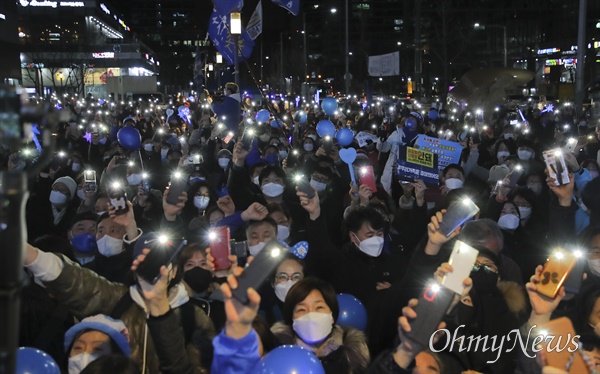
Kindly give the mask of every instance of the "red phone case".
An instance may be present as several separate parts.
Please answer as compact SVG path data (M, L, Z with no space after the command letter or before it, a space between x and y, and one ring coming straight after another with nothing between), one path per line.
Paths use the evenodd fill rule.
M365 185L369 187L373 193L376 193L377 191L374 174L373 167L371 166L364 166L360 168L359 173L360 177L359 182L361 185Z
M210 245L211 253L214 259L215 266L215 270L224 270L230 268L230 263L228 259L230 252L230 232L229 227L218 227L213 229L213 233L216 235L210 241Z

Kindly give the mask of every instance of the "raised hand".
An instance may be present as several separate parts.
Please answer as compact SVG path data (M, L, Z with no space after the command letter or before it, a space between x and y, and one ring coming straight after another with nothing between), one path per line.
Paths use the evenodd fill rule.
M452 303L448 310L451 310L458 302L460 300L469 295L473 285L473 281L469 276L463 280L463 284L464 288L461 295L455 295ZM441 283L444 277L448 274L453 272L453 266L446 262L440 265L434 273L434 275L439 283Z
M232 296L232 289L236 289L238 286L237 278L244 272L240 266L233 269L233 274L228 277L227 283L222 284L221 287L225 302L225 309L227 320L225 327L225 334L231 338L239 339L247 335L252 328L252 323L257 316L261 298L257 291L249 287L247 291L249 302L247 305L242 304Z
M547 177L546 182L551 191L557 196L558 200L560 206L568 207L572 204L573 194L575 183L573 174L569 174L570 182L564 185L556 186L554 178Z
M311 220L316 220L320 215L320 204L317 190L311 186L314 192L314 198L309 199L306 193L302 192L296 188L297 190L296 194L299 197L301 206L308 212Z
M116 223L125 227L127 232L127 236L130 240L135 238L138 234L137 229L137 224L135 220L134 212L132 203L127 200L126 202L128 209L126 213L122 215L116 215L116 210L109 202L108 207L108 212L111 219Z
M451 235L447 237L442 233L439 230L440 223L443 221L443 214L447 211L444 209L432 216L431 221L428 225L428 235L429 239L427 245L425 249L426 253L430 255L436 255L439 251L442 245L449 241L458 235L460 231L460 227L457 228Z
M169 192L169 188L168 186L163 194L163 205L164 215L167 221L174 221L177 215L181 213L187 201L187 192L183 191L179 197L179 203L176 205L169 204L167 201L167 197Z
M565 296L566 294L564 287L561 287L555 299L552 299L537 292L537 284L541 284L541 277L543 270L543 266L539 265L535 270L535 274L531 276L530 281L526 284L526 288L532 308L530 319L530 325L544 323L549 321L552 313Z
M233 201L230 196L227 195L222 197L217 200L217 205L220 210L223 211L225 217L231 216L235 211L235 205Z
M262 220L267 217L268 213L268 209L260 203L255 202L248 207L242 214L242 219L245 221L249 221L251 220L258 221Z
M140 277L138 277L139 290L144 300L149 313L153 316L160 316L166 314L170 309L167 291L170 273L178 271L173 269L171 264L168 268L163 265L160 269L160 277L154 285L150 284ZM144 261L150 250L146 248L142 252L132 263L131 269L134 273L140 264ZM174 277L174 273L170 275Z

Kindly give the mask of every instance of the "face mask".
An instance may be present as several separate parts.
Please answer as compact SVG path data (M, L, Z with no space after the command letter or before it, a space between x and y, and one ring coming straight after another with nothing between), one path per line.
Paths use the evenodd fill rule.
M272 165L276 165L280 162L279 161L278 155L274 154L268 154L265 158L265 160L268 164Z
M296 283L291 280L289 280L283 283L276 284L274 290L277 297L281 302L285 302L285 298L290 288Z
M81 253L91 254L95 252L97 248L96 240L94 235L87 233L76 234L71 240L71 243L76 250Z
M445 185L448 189L452 190L461 188L463 185L463 181L457 178L450 178L445 181Z
M279 155L281 159L284 159L288 157L288 152L286 151L279 151Z
M199 267L194 267L184 273L183 279L194 291L199 293L207 290L212 280L212 273L209 271Z
M219 158L218 160L218 164L222 169L226 169L228 167L230 160L229 158Z
M600 277L600 259L587 259L588 263L590 270L590 271L593 275L598 276Z
M457 317L460 324L468 325L472 322L474 315L474 308L471 306L463 304L465 303L459 302L456 308Z
M473 282L473 287L480 295L492 293L496 288L498 280L498 274L494 273L487 273L482 265L478 271L471 271L470 276Z
M108 235L105 235L97 241L98 252L105 257L109 257L114 256L120 254L123 250L123 239L116 239Z
M161 149L161 157L163 160L166 159L168 151L170 150L168 149Z
M511 139L515 136L511 133L508 133L504 134L504 139Z
M313 151L314 147L315 146L311 143L305 143L303 147L304 150L308 152Z
M195 196L194 199L194 205L196 208L204 210L208 205L210 201L210 198L205 196Z
M316 181L313 179L310 180L310 185L315 188L318 192L321 192L325 190L328 184L321 182Z
M134 186L141 184L142 180L142 175L140 174L132 174L128 176L127 175L127 180L129 184L129 185Z
M518 154L519 159L524 160L528 160L533 156L533 152L526 150L518 150L517 154Z
M278 225L278 232L277 234L278 240L282 241L286 241L289 237L290 233L290 229L288 226Z
M499 161L504 158L506 158L511 155L510 154L508 151L501 151L497 152L497 158Z
M526 219L530 216L532 212L532 208L530 207L523 207L519 206L518 208L521 218L522 219Z
M590 174L592 178L593 179L597 178L599 176L599 172L597 171L591 170L593 171L589 171Z
M149 143L148 143L144 145L144 150L148 152L152 152L153 150L153 144Z
M305 342L311 344L317 343L323 341L331 332L333 325L333 318L331 313L310 312L298 318L293 320L293 328L297 335Z
M189 179L189 181L192 185L193 184L200 181L205 181L206 179L207 178L199 177L193 177Z
M259 176L255 176L252 180L255 185L259 186Z
M275 183L268 183L264 185L261 187L263 194L268 197L275 197L279 196L283 194L284 188L282 185Z
M266 246L266 242L260 242L257 244L252 246L248 246L249 251L251 256L255 256L259 254L262 249Z
M86 353L81 353L68 359L68 374L78 374L92 362L99 358L97 355Z
M513 214L506 214L502 216L501 216L498 221L498 225L503 229L508 230L512 230L516 229L519 225L520 221L519 217Z
M100 212L96 212L97 216L99 217L108 212L106 211L98 211Z
M82 188L78 188L77 191L77 195L81 200L85 200L86 198L85 192Z
M77 262L82 266L93 261L94 261L95 257L96 256L92 256L90 257L76 258Z
M72 166L72 171L76 173L80 171L81 167L81 164L79 163L73 163Z
M313 139L313 141L316 141L317 140L317 136L314 134L309 134L311 135L307 135L307 137Z
M54 205L61 205L66 203L68 198L67 197L67 196L58 191L51 191L49 198L50 203Z
M361 241L358 247L360 251L372 257L378 257L381 253L383 248L384 242L384 238L377 236L372 237ZM358 240L358 236L354 235L357 240Z
M538 196L541 194L542 190L542 185L539 183L531 183L533 184L528 184L527 188L528 187L530 189Z
M107 138L103 137L101 138L100 138L98 142L100 142L98 143L102 145L106 144L107 140Z

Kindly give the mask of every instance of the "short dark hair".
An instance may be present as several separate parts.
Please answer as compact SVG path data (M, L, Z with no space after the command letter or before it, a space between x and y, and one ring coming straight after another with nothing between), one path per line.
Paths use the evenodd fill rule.
M262 220L258 221L254 220L250 220L247 224L246 227L246 231L247 231L253 227L264 223L268 223L269 224L275 228L275 232L277 232L277 223L271 217L267 216Z
M334 321L337 321L339 310L338 300L334 289L330 284L317 278L309 277L301 280L291 287L286 297L283 310L283 315L284 321L287 325L292 326L294 310L295 306L300 303L314 290L319 291L323 297L324 300L331 310Z
M290 212L287 208L280 204L274 203L270 203L266 206L267 208L269 216L270 215L276 212L280 212L285 215L288 219L291 219L292 217Z
M179 262L178 272L183 272L184 267L186 262L193 257L195 252L201 252L206 258L206 250L207 246L201 243L192 243L183 248L180 255L179 254L179 259L178 264Z
M346 219L346 227L348 231L353 232L360 230L364 223L368 222L373 229L378 230L384 230L386 226L386 222L384 218L380 212L372 207L369 206L365 207L361 207L350 212Z
M259 175L259 183L262 184L263 179L267 177L272 173L275 173L276 176L283 179L284 181L284 186L285 188L285 183L287 179L287 176L285 172L281 167L272 165L269 165L262 169Z
M447 174L450 169L454 169L460 171L463 175L464 177L465 173L464 170L460 165L456 164L450 164L446 166L442 173L442 176L445 178Z

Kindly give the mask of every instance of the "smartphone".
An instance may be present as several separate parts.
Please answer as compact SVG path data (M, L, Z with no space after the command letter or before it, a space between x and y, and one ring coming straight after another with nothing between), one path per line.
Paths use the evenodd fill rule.
M326 153L329 154L332 152L333 146L333 142L330 136L325 136L323 139L323 147Z
M95 192L97 188L96 172L93 170L88 170L84 171L84 191L89 192Z
M359 184L361 185L365 185L369 187L373 193L377 193L377 190L373 168L372 166L362 166L359 170Z
M260 287L276 269L285 257L289 250L276 240L275 240L268 243L265 247L244 270L241 276L238 277L238 287L232 291L233 296L239 301L244 304L248 304L249 300L247 294L248 287L258 290Z
M514 187L522 176L524 169L521 165L517 164L518 165L515 165L512 172L510 173L509 178L509 187Z
M166 200L168 204L175 205L179 204L180 201L179 198L180 195L187 190L189 178L188 174L182 171L175 171L172 175L167 198Z
M246 241L237 242L232 240L230 243L231 252L230 253L238 257L238 259L248 257L248 246Z
M573 154L578 144L578 139L576 138L569 138L566 144L565 149L569 152Z
M439 226L439 231L448 237L459 227L472 218L480 211L479 207L469 198L465 197L451 205L443 215L443 219Z
M534 349L544 351L544 356L546 360L546 365L557 368L563 368L568 373L586 374L591 372L582 356L579 341L579 337L575 331L570 319L566 317L561 317L540 325L534 330L535 337L542 335L546 336ZM560 346L567 349L556 349Z
M307 194L307 198L312 199L315 195L315 193L310 184L303 176L296 176L294 179L297 187L299 191L304 193Z
M210 250L211 254L214 258L215 270L224 270L230 268L230 263L228 257L230 253L230 231L229 227L216 227L209 232L209 243L211 251Z
M578 253L574 253L577 259L575 264L572 270L567 277L563 285L567 293L578 294L580 290L583 281L583 277L585 269L585 264L586 262L584 256L578 256Z
M242 145L245 150L250 150L252 146L252 144L254 137L254 130L251 128L247 128L244 132L241 139Z
M127 196L125 188L125 184L115 181L110 184L108 191L109 196L110 204L114 207L116 215L123 215L127 213L129 209L127 203Z
M566 279L575 266L577 258L574 254L561 248L556 248L551 254L544 266L541 277L542 278L541 282L537 285L537 292L551 298L555 298L559 290L563 285Z
M163 265L167 267L171 264L174 264L177 260L179 254L187 243L187 241L182 239L173 240L167 238L163 244L161 239L151 240L152 248L143 261L137 268L136 272L141 278L154 285L160 278L160 269ZM143 244L151 244L146 242Z
M233 137L233 132L229 132L225 138L223 140L225 144L229 144L229 143Z
M558 186L567 184L571 181L568 175L568 170L561 149L555 149L543 152L543 157L550 177L555 179L555 185Z
M463 283L465 278L469 277L477 258L479 251L463 242L459 240L457 240L448 262L453 267L453 271L445 276L442 280L441 285L460 295L461 295L464 289Z
M428 347L432 336L438 328L439 324L446 314L455 296L454 292L437 284L432 284L425 289L418 299L418 303L414 310L418 316L414 320L410 321L411 331L405 334L407 338L423 347Z

